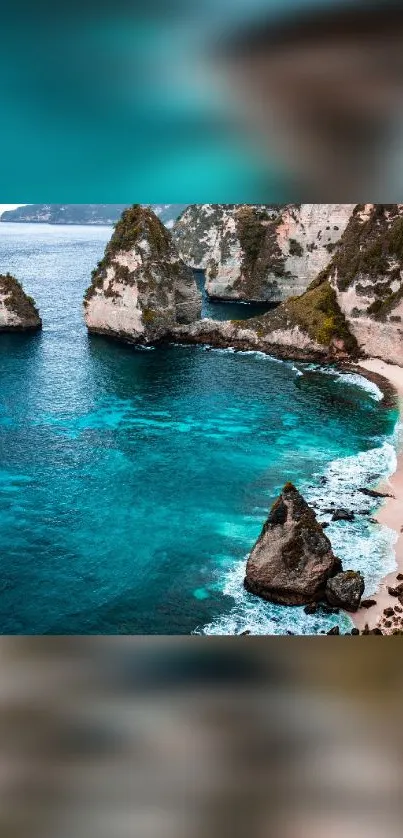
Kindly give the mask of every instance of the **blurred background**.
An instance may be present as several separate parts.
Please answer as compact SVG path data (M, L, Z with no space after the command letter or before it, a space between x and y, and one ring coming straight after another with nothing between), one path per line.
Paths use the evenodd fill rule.
M298 838L362 838L400 838L402 817L402 736L400 729L402 694L399 638L324 638L228 639L82 638L2 638L0 644L1 670L0 753L0 834L11 838L127 838L138 835L175 838L236 836Z
M281 202L298 199L318 201L399 201L402 187L402 48L403 6L393 0L134 0L51 3L47 0L18 0L2 6L0 38L0 97L2 121L0 136L0 183L3 202Z

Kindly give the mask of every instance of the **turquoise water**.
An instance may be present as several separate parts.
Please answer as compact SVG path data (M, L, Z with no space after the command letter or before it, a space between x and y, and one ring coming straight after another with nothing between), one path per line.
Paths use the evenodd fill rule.
M0 224L0 271L13 271L39 303L45 330L36 336L0 335L0 557L0 631L11 633L144 633L237 632L248 628L261 633L318 632L337 622L348 626L347 617L306 617L300 609L282 609L245 594L241 585L245 556L258 535L267 510L285 480L294 480L321 510L335 497L339 506L349 502L359 513L354 524L332 524L328 531L343 560L365 570L369 591L392 558L390 533L367 522L368 499L354 492L357 486L376 482L380 473L392 469L394 452L391 438L397 415L380 407L378 390L355 377L276 361L258 354L175 346L142 350L86 335L81 312L82 295L111 231L106 228Z

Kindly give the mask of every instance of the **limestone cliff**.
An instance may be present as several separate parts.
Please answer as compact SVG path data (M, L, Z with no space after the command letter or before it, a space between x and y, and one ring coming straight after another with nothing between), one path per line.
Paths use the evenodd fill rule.
M373 356L395 363L403 365L403 204L367 204L357 206L337 248L331 263L318 279L330 282L335 289L338 303L348 322L350 330L358 342L360 354Z
M348 360L357 356L357 343L337 302L336 292L328 281L320 281L299 297L293 297L266 314L243 321L217 321L206 319L188 326L176 328L173 335L176 340L191 343L205 343L218 347L233 347L243 350L255 349L282 358L292 358L301 360L332 361Z
M212 298L248 301L252 300L281 302L289 297L303 293L314 278L330 261L336 245L344 231L354 208L354 204L289 204L283 206L271 205L190 205L175 225L175 236L182 256L188 265L206 270L206 290Z
M200 316L201 300L192 272L180 259L169 232L151 210L136 204L124 211L106 248L104 257L93 272L91 285L87 290L84 301L85 321L89 331L113 336L132 342L151 342L162 339L177 325L193 322Z
M226 292L226 286L229 285L228 293L230 297L236 299L236 294L232 292L232 283L241 275L242 247L238 237L236 218L239 210L248 210L252 217L258 220L266 220L277 217L279 211L275 206L263 205L223 204L194 204L188 206L176 222L174 226L173 233L179 252L184 261L192 268L206 270L211 260L223 268L224 291ZM224 282L226 272L227 282Z
M20 283L8 273L4 275L0 275L0 331L31 331L41 329L42 322L35 304L34 300L25 293Z

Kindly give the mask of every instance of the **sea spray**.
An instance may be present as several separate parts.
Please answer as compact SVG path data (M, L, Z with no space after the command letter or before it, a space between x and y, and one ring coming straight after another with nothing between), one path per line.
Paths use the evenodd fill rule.
M364 487L374 486L396 470L396 445L402 428L398 424L393 435L382 442L380 446L355 455L334 460L320 473L315 474L312 483L305 482L299 487L308 502L314 507L319 520L328 524L326 532L335 553L342 560L344 568L360 570L366 580L366 595L373 594L381 579L396 566L394 548L397 537L395 532L373 521L371 514L379 505L379 500L369 497L359 490ZM246 592L243 585L247 555L244 560L235 564L228 572L223 583L223 593L232 599L234 604L230 610L196 632L211 635L239 634L246 630L255 635L282 635L287 634L308 635L326 632L337 624L343 633L352 629L352 621L343 611L338 615L325 615L320 610L314 615L306 615L303 608L279 606L262 600ZM354 512L354 519L350 521L332 521L332 513L326 510L343 507ZM344 375L345 380L360 386L363 379L357 375L358 381L352 381L350 376ZM373 390L363 386L372 397L377 397Z

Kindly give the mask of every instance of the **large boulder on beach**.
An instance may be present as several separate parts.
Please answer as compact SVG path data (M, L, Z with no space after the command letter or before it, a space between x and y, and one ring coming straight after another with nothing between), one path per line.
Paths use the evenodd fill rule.
M348 611L355 612L359 607L365 586L364 579L360 573L352 570L348 570L338 573L327 581L326 590L326 598L331 605L342 608Z
M333 553L330 542L317 519L314 512L293 484L287 483L273 505L259 537L248 559L244 584L249 592L273 602L286 605L304 605L324 598L328 580L342 570L340 561Z

